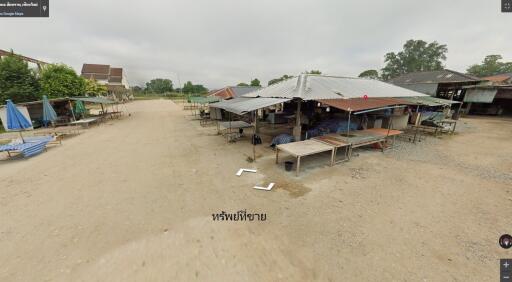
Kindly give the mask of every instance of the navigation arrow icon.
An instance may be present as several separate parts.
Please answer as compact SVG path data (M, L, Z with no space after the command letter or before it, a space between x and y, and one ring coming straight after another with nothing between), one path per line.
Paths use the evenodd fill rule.
M265 187L255 186L252 188L256 189L270 191L273 187L276 184L274 183L270 183L268 187Z
M241 176L243 172L249 172L256 173L257 171L258 170L250 169L241 168L236 174L237 176Z

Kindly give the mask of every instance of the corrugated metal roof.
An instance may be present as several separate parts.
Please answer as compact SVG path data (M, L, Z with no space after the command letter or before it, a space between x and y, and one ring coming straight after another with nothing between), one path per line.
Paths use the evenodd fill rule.
M445 69L443 70L434 71L416 72L408 73L392 79L388 82L395 84L403 84L426 83L443 83L466 82L474 82L483 81L484 79L465 74L451 70Z
M370 98L366 99L360 98L354 98L350 99L335 99L317 100L322 103L342 110L351 112L378 108L395 105L405 105L410 104L408 101L400 99L394 98Z
M233 113L241 115L255 110L271 106L277 104L286 102L292 100L287 98L233 98L235 99L221 101L217 103L210 104L210 107L215 107L220 108Z
M424 96L426 97L405 97L400 100L404 100L414 105L433 106L448 106L452 104L457 104L462 102L437 98L429 96Z
M85 102L95 103L104 104L111 104L115 103L114 101L101 97L72 97L71 100L77 100Z
M373 79L327 76L307 74L302 75L288 79L283 81L245 95L243 97L259 97L286 98L291 99L296 98L304 100L335 99L361 98L365 96L372 98L395 97L404 97L427 96L424 94Z
M261 88L262 87L246 86L230 86L231 90L233 91L234 97L240 97L244 95L257 90Z
M422 93L427 94L431 96L436 96L439 83L416 83L414 84L402 84L398 85L398 86Z
M464 102L486 103L492 103L497 93L497 88L486 89L480 88L474 88L470 89L467 89L464 98Z
M211 102L210 107L222 108L227 106L228 105L235 103L239 103L239 102L251 99L255 99L253 98L247 98L239 97L241 98L237 98L226 100L222 100L218 102L212 103Z
M191 103L205 104L214 103L219 101L219 98L214 96L205 96L207 97L199 96L190 96L189 99Z

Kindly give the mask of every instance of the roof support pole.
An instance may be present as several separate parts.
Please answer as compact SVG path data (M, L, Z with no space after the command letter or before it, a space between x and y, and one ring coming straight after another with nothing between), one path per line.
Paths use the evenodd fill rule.
M253 144L253 161L256 161L256 142L255 138L256 134L259 134L258 121L258 110L255 110L254 113L254 133L252 138L251 139L251 140Z
M347 131L347 137L349 137L350 129L351 115L351 111L347 112L349 113L348 116Z
M73 120L76 121L76 116L75 116L72 104L70 100L68 100L68 102L73 118Z
M301 141L301 118L300 120L301 114L301 100L297 100L296 120L296 124L293 130L293 135L296 141Z
M456 118L454 119L458 120L460 116L461 111L463 103L460 103L455 115Z
M255 110L254 113L254 122L255 130L255 134L259 134L258 116L258 110Z

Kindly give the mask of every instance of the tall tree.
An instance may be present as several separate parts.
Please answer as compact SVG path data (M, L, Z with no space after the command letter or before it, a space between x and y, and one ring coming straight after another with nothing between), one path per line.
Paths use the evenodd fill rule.
M157 79L152 79L151 81L146 83L146 90L147 92L161 94L167 92L172 92L173 90L173 84L171 80L170 79L156 78Z
M379 74L377 70L371 69L372 70L367 70L360 73L359 76L359 77L363 78L378 79L379 79Z
M256 78L255 78L251 80L250 85L250 86L257 87L261 87L260 80L259 80Z
M281 77L272 79L269 81L268 82L268 86L270 86L271 85L282 81L293 77L294 76L286 75L286 74L282 76Z
M467 73L476 76L482 77L486 76L490 76L503 73L508 73L512 72L512 62L499 62L503 59L501 55L487 55L484 59L481 64L476 64L472 65L467 69Z
M385 81L406 73L420 71L428 71L439 70L443 68L443 63L446 59L446 54L448 50L446 45L435 42L428 43L422 40L414 40L410 39L403 46L403 50L397 53L392 52L385 54L385 66L382 70L382 77Z
M308 74L315 74L319 75L323 73L319 70L312 70L310 71L305 72Z
M190 81L187 81L184 85L182 91L184 92L182 93L195 94L202 94L207 92L209 90L203 86L199 84L195 85Z
M92 79L86 79L85 92L88 96L92 96L105 95L107 94L108 90L106 86L98 83L96 80Z
M46 95L50 98L82 96L86 93L86 85L87 83L85 79L77 75L73 69L63 64L52 64L44 67L41 73L40 80L42 94Z
M5 100L10 99L15 103L32 101L40 99L40 88L34 71L29 68L27 63L21 59L13 55L9 55L1 58L0 61L0 104L4 104Z
M142 92L143 92L144 89L140 86L136 85L134 86L131 87L131 88L134 93L138 94Z

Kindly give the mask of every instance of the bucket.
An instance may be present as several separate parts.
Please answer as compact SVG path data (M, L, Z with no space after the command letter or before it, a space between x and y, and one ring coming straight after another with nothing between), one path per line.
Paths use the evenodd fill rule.
M293 167L293 164L295 164L291 161L286 161L285 164L285 170L287 171L291 171Z

